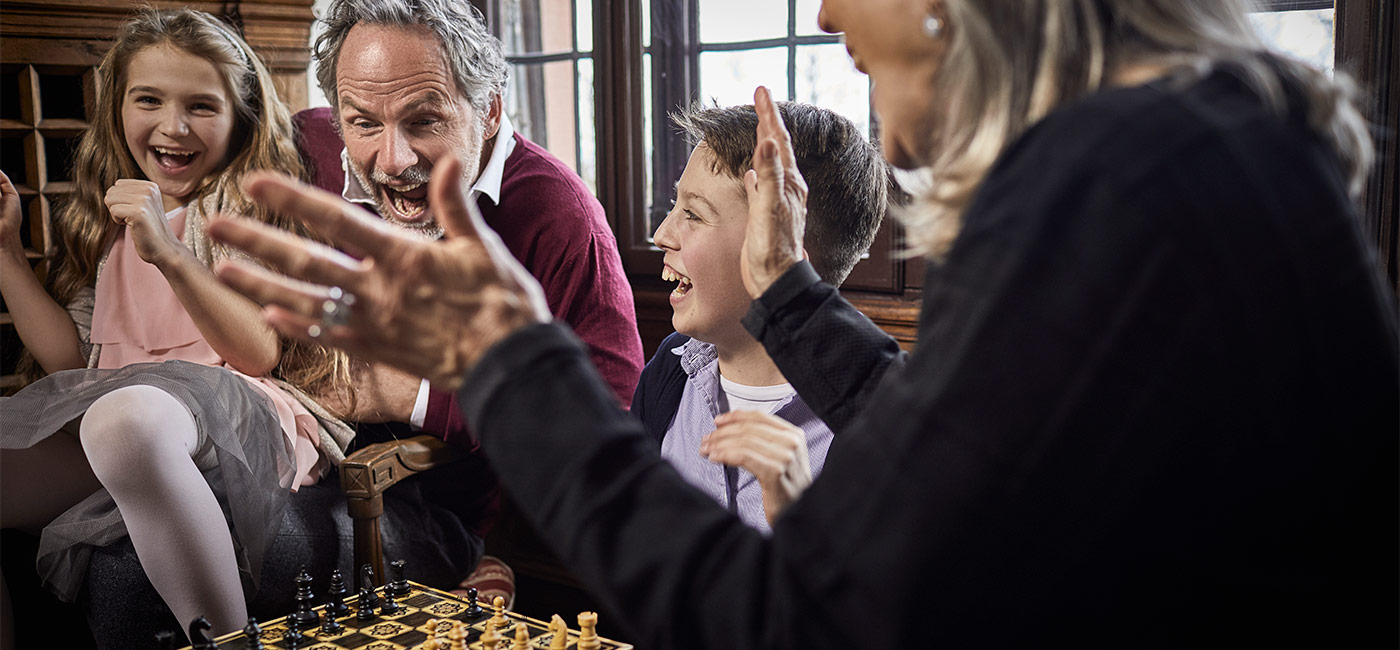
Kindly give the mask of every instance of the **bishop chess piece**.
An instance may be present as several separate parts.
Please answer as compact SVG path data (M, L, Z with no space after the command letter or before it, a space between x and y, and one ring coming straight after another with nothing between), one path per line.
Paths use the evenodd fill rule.
M497 650L499 643L502 639L499 635L496 627L493 623L489 622L485 625L485 629L480 637L480 646L482 650ZM456 648L455 644L452 648Z
M601 641L596 632L596 626L598 617L596 612L583 612L578 615L578 622L580 626L580 634L575 647L579 650L598 650L601 646Z
M348 594L344 579L341 570L337 569L332 572L330 579L329 590L330 599L327 604L327 609L337 618L345 616L349 613L349 608L344 601Z
M467 591L468 606L464 613L472 622L483 618L486 614L484 608L481 607L478 601L478 590L474 587L469 587Z
M191 642L191 648L194 650L216 650L217 646L208 632L213 626L205 617L199 616L194 619L189 625L189 638Z
M245 627L242 631L245 637L245 650L264 650L264 646L261 640L261 636L262 630L255 618L250 617Z
M386 586L386 592L398 598L402 598L408 596L411 592L411 588L405 576L405 572L406 560L399 559L390 563L390 574L392 579Z

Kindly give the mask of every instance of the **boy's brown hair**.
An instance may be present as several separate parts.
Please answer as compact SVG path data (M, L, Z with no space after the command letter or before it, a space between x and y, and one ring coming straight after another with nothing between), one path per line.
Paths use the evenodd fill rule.
M838 287L871 244L883 218L892 188L892 175L880 152L853 123L833 111L802 103L778 102L777 107L791 138L798 168L808 186L807 218L804 242L814 268L823 280ZM740 182L752 165L758 119L753 105L707 108L697 105L670 116L695 145L702 141L715 153L718 169Z

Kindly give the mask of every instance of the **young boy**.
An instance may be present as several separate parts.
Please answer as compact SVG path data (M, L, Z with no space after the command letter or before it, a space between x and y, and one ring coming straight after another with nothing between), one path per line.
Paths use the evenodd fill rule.
M751 302L740 275L740 257L749 210L742 178L751 167L758 119L752 106L688 110L672 117L696 144L676 188L676 204L655 233L655 243L666 253L662 279L678 282L670 296L676 333L666 339L643 371L631 406L665 457L688 480L766 535L778 511L801 492L823 465L833 433L796 394L760 344L749 335L740 322ZM825 281L838 286L869 247L885 212L891 176L881 154L851 122L830 111L805 104L781 103L777 106L791 137L798 167L809 187L804 247L812 264ZM715 417L732 412L724 418L718 431Z

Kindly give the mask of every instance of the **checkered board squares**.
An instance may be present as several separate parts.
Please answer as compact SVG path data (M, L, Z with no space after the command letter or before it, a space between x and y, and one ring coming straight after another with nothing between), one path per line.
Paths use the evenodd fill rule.
M432 634L446 644L453 620L468 624L467 646L471 650L510 650L518 623L525 623L530 636L530 648L547 650L553 638L546 622L512 612L503 612L506 622L497 629L502 641L494 648L482 648L479 640L494 612L483 603L483 613L477 616L468 615L469 604L456 595L410 582L410 594L395 599L402 609L389 616L378 616L366 621L358 621L356 614L358 596L347 599L350 613L336 619L343 627L337 634L322 634L319 624L311 629L302 631L303 639L296 647L287 641L288 616L261 625L260 639L266 650L376 650L417 650ZM220 637L216 641L218 650L245 650L249 641L241 631ZM631 645L600 638L600 650L633 650ZM570 628L566 648L577 650L578 631ZM324 606L316 608L317 615L323 615Z

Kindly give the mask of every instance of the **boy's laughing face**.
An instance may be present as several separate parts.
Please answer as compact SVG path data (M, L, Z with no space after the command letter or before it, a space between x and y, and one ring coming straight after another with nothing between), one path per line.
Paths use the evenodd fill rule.
M739 321L752 303L741 278L740 258L748 215L748 203L741 181L719 170L713 151L702 141L693 151L676 187L676 203L656 232L654 242L666 253L662 278L677 283L669 297L673 310L673 325L677 332L720 347L752 340Z

